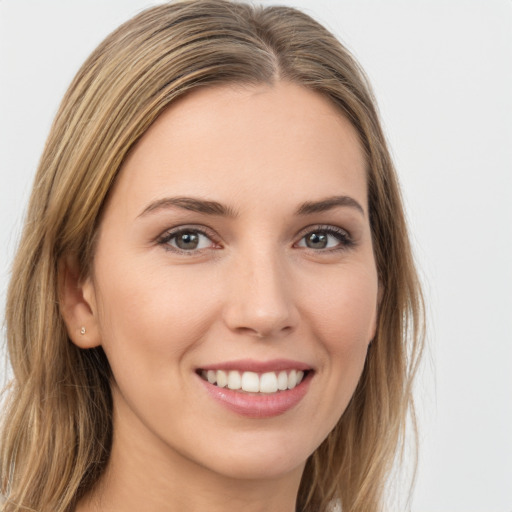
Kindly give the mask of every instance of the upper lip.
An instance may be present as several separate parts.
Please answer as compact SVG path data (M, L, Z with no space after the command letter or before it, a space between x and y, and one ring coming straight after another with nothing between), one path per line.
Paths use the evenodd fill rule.
M261 361L249 359L241 359L239 360L235 360L216 363L200 367L199 369L207 371L210 370L236 370L244 372L249 371L257 373L274 372L293 369L305 371L313 369L310 365L298 361L286 359L277 359L265 361Z

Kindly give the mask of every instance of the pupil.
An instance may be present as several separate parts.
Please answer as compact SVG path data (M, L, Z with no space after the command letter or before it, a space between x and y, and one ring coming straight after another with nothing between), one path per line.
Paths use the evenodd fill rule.
M311 233L307 238L307 242L306 242L308 247L317 249L320 248L325 248L327 245L327 237L325 234Z
M197 248L198 244L198 235L194 233L183 233L177 237L176 244L181 249L193 249Z

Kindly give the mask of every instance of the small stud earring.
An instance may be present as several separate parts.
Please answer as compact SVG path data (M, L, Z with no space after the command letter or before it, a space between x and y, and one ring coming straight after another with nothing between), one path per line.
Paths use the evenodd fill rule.
M80 334L83 335L85 335L86 331L86 329L83 325L80 330Z

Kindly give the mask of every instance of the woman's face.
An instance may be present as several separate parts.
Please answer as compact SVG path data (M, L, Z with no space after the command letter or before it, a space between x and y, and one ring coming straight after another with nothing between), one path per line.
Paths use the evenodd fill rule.
M278 83L273 86L221 87L199 90L179 101L162 114L129 155L108 201L101 221L93 274L83 286L114 376L114 446L145 460L194 465L214 474L240 478L267 478L302 471L304 462L336 424L351 398L363 368L368 345L376 329L378 286L368 215L364 156L354 129L325 98L296 85Z

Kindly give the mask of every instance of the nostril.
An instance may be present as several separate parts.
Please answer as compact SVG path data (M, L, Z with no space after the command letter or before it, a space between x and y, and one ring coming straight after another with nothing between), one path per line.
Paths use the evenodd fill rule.
M293 330L293 326L287 325L283 327L276 326L254 327L240 327L236 328L236 331L241 334L244 334L255 337L259 339L271 338L271 337L279 335L285 335L291 333Z

